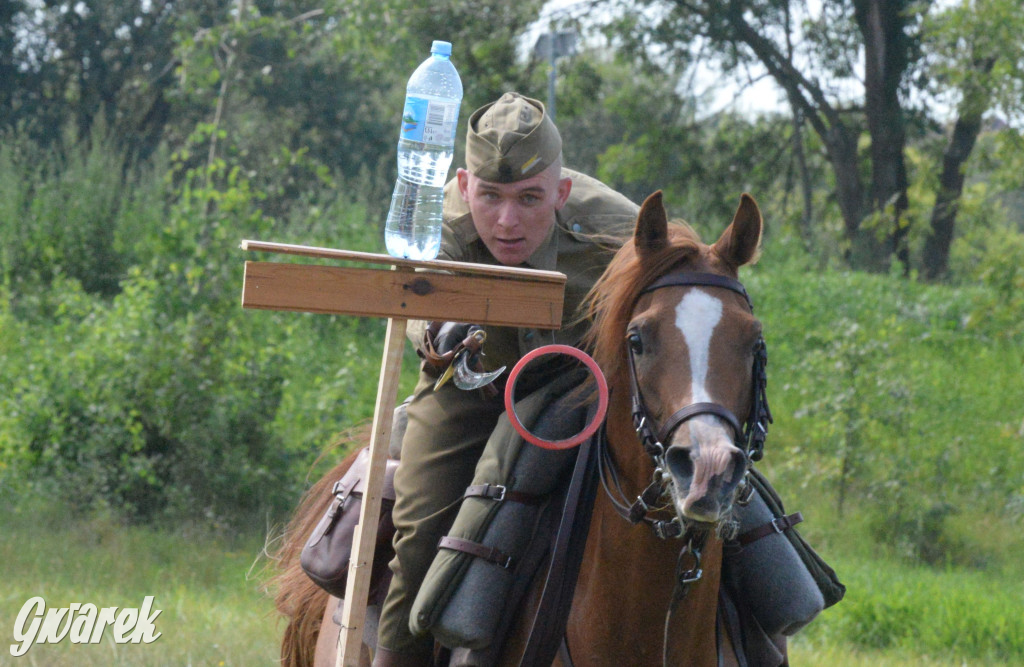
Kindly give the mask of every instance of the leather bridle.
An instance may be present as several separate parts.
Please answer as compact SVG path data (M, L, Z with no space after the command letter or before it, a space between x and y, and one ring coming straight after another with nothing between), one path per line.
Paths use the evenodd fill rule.
M647 522L659 538L665 539L685 536L688 543L693 540L693 531L685 531L678 517L668 520L654 519L647 515L655 509L667 486L668 478L664 457L666 448L663 443L669 441L674 431L687 421L698 415L707 414L718 416L732 427L735 443L752 463L761 459L768 426L772 421L766 393L766 376L767 354L763 337L759 335L753 350L752 389L751 408L746 420L742 424L732 411L720 404L711 402L696 402L679 409L660 427L647 411L640 388L631 347L626 343L626 357L630 382L632 421L641 444L654 463L653 480L633 503L629 504L619 482L617 473L606 444L602 444L599 458L602 484L618 513L632 523ZM716 274L685 271L675 271L661 277L640 291L638 297L665 287L687 286L724 288L742 295L753 313L752 301L742 284L738 280ZM699 568L699 551L694 550L698 565L693 570Z
M681 538L682 545L676 566L675 585L665 617L663 639L663 664L668 665L669 636L672 616L691 585L702 578L701 559L703 549L711 527L707 524L688 524L685 529L678 515L668 520L653 518L650 513L658 509L670 480L664 457L666 448L663 443L669 441L674 431L689 419L702 414L717 415L732 427L735 444L743 451L749 462L761 460L768 426L772 421L766 393L766 376L767 354L763 337L759 335L753 350L751 410L743 424L726 406L711 402L696 402L676 410L660 428L647 411L640 389L631 346L625 341L631 394L632 421L641 444L654 463L652 481L632 504L628 504L605 438L597 438L599 477L615 511L634 524L646 522L660 539ZM684 271L675 271L661 277L640 291L637 297L665 287L686 286L724 288L742 295L753 314L752 300L739 280L716 274ZM745 489L740 489L737 503L746 503L753 488L744 480Z
M711 414L724 419L733 429L735 442L751 461L758 461L763 455L763 448L768 425L772 420L766 394L766 374L767 354L764 339L759 335L753 349L752 396L750 412L742 425L732 411L720 404L711 402L697 402L683 407L672 414L660 429L648 413L643 401L636 372L633 351L627 343L627 359L630 379L633 423L646 451L653 456L663 456L665 448L662 443L669 440L676 429L688 420L700 414ZM716 274L678 271L663 276L646 287L639 293L638 297L665 287L684 286L717 287L731 290L743 296L752 314L754 309L751 299L742 284L737 280Z

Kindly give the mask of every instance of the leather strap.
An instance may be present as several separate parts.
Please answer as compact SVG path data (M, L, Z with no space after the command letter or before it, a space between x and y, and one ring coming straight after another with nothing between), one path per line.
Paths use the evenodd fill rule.
M542 495L532 494L508 490L504 485L481 484L468 486L464 494L464 498L477 497L492 499L500 502L509 501L527 505L540 505L546 500L546 496Z
M753 312L751 299L743 286L739 281L723 275L682 271L678 271L663 276L643 289L639 294L644 294L664 287L677 286L718 287L731 290L743 296Z
M569 484L559 529L552 548L551 557L540 601L534 615L520 667L530 667L534 665L551 664L564 641L567 622L586 543L598 485L598 469L596 457L592 456L597 442L605 437L604 425L590 439L580 445L572 477ZM597 408L595 403L588 412L588 418L592 418Z
M697 402L684 407L672 414L665 424L659 437L662 443L669 442L672 434L676 428L689 419L700 414L711 414L721 417L732 426L737 443L743 440L743 429L738 419L730 410L719 404L707 402Z
M803 521L802 512L796 512L780 517L776 518L760 526L747 531L736 538L735 542L741 546L745 546L762 538L774 534L783 532L793 527L797 524Z
M465 539L446 536L441 538L438 547L463 552L498 565L503 568L508 569L512 563L512 556L498 549Z

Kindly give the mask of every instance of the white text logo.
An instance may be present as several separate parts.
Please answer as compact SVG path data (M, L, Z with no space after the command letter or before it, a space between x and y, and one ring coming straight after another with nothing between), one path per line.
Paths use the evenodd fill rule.
M47 609L43 598L38 596L29 599L22 608L15 622L14 639L20 643L11 645L11 654L16 657L24 655L33 644L58 643L66 638L76 644L99 644L108 625L112 627L114 643L151 643L163 634L155 630L154 621L163 611L152 609L154 596L145 596L141 609L124 607L118 614L118 607L97 608L93 603L71 603L69 608L55 608Z

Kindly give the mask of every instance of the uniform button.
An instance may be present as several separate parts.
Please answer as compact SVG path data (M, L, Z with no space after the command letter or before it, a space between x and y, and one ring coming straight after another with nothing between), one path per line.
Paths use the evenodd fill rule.
M572 226L572 230L575 232L579 233L581 230L581 225L578 223L574 223Z

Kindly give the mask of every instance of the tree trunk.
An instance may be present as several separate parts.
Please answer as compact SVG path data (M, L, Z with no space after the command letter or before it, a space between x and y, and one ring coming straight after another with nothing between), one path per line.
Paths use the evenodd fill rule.
M925 242L922 260L924 278L934 281L944 277L948 269L948 259L955 228L956 218L965 180L965 165L973 150L977 138L981 131L983 114L990 104L991 95L984 86L968 87L964 92L964 98L960 105L958 117L943 157L943 166L931 219L931 233ZM994 67L995 59L990 57L977 62L978 77L988 75Z
M924 278L932 281L940 279L947 273L949 252L953 238L958 207L964 184L964 168L981 128L981 114L968 117L962 116L957 120L949 143L944 153L943 166L931 219L931 233L926 240L922 259Z
M800 235L806 248L809 252L813 246L814 235L812 227L813 211L813 187L804 148L803 125L802 113L798 110L794 110L793 116L794 134L794 149L799 176L800 190L802 198L802 214L800 220Z
M828 153L829 160L833 167L836 179L836 195L843 220L846 239L853 244L860 234L860 226L864 216L864 190L860 175L857 146L857 134L843 125L833 127L822 137ZM851 259L848 252L847 259Z
M858 239L854 259L857 264L875 270L885 270L893 255L903 264L905 272L909 270L909 258L906 241L907 230L903 215L908 207L908 182L904 158L906 140L902 110L899 98L899 87L908 63L908 38L905 32L905 2L885 0L855 0L855 15L864 40L865 56L865 109L871 140L872 176L870 194L873 209L888 226L880 235L873 229L864 230Z
M814 81L802 75L790 59L751 25L746 19L742 6L736 5L724 14L735 40L747 45L764 66L775 81L784 89L795 114L798 110L821 139L836 177L836 197L843 220L846 238L851 241L857 238L863 217L864 193L858 162L858 132L845 124L839 111L828 103L821 87Z

